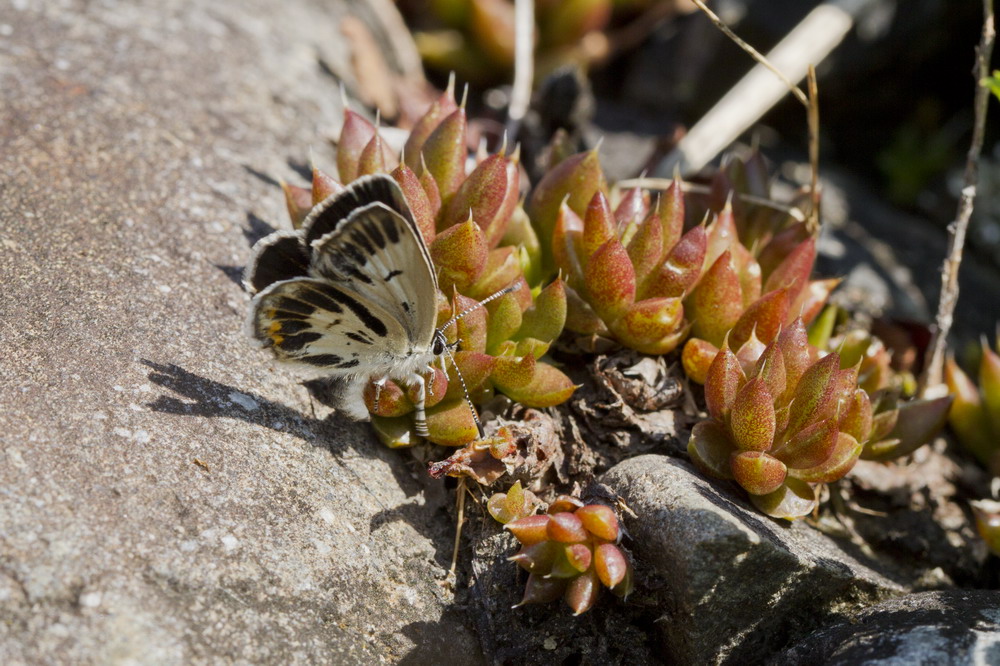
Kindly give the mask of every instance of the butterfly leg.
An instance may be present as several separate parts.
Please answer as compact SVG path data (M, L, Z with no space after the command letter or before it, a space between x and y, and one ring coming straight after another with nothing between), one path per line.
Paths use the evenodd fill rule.
M374 412L378 414L379 408L380 396L383 389L388 379L387 375L372 382L375 387L374 408Z
M426 393L426 381L422 375L415 373L409 378L416 387L415 412L415 429L418 436L427 437L429 434L426 421L425 405Z

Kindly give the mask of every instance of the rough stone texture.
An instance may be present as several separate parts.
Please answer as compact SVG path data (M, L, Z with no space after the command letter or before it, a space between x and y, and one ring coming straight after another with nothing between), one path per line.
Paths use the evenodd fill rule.
M252 349L240 328L248 300L236 280L252 242L286 214L274 177L293 178L312 147L318 164L333 164L323 135L340 124L338 83L317 64L318 57L335 69L350 62L337 26L349 2L181 1L37 3L18 0L0 10L0 350L0 663L396 662L477 661L478 641L464 627L441 581L450 560L451 523L441 511L446 499L439 483L425 487L424 473L375 443L366 426L348 424L311 405L304 387Z
M814 633L799 644L777 655L770 663L791 666L818 664L830 666L852 666L856 664L879 664L907 666L943 666L1000 664L1000 592L979 590L919 593L889 600L869 608L846 621Z
M832 539L802 522L788 524L763 517L724 483L711 482L699 475L689 463L663 456L647 455L625 460L606 473L600 480L642 519L624 518L637 564L639 585L647 591L636 595L636 603L656 607L662 615L656 624L670 657L680 663L754 663L821 626L873 602L904 592L904 587L881 572L855 548Z

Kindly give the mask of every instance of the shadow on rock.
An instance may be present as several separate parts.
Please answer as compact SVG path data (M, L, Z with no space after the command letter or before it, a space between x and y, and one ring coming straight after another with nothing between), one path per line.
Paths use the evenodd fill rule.
M247 218L247 228L243 229L243 233L249 245L252 246L260 240L265 237L276 231L275 227L252 212L248 212L246 216Z
M243 287L243 281L244 267L242 266L227 265L221 264L212 264L218 269L231 281L242 289Z
M324 427L324 421L318 419L305 417L295 410L252 393L194 374L174 364L161 364L143 359L140 363L152 369L148 376L149 381L173 391L189 399L185 401L172 396L162 395L146 405L154 411L188 416L236 418L281 432L286 432L305 440L314 441L319 439L317 433Z
M456 606L451 606L446 608L439 621L420 621L411 623L402 628L400 632L415 643L415 647L398 661L399 666L422 666L426 664L459 664L471 666L484 665L488 663L483 655L477 638L471 630L455 632L455 628L468 623L469 619L464 608Z
M306 416L291 408L250 392L197 375L173 364L162 364L143 359L141 363L152 370L148 375L149 381L183 396L186 400L163 394L146 405L153 411L184 416L233 418L288 434L330 451L346 470L352 468L346 459L348 451L370 458L377 458L385 461L397 484L408 498L422 497L423 501L410 501L380 511L371 517L369 529L373 531L391 522L403 521L435 544L435 561L445 569L450 562L452 551L450 521L439 519L438 513L447 511L448 499L443 485L426 475L424 463L406 459L397 452L389 451L372 437L367 424L354 422L334 414L322 419Z

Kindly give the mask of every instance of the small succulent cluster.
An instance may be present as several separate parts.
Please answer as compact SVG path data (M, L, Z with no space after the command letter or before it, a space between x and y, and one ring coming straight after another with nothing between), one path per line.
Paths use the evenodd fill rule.
M810 344L801 317L779 332L774 341L756 352L744 345L734 354L725 342L706 372L705 397L710 419L695 425L687 450L697 465L711 476L734 480L748 492L757 509L773 517L793 519L809 514L817 504L816 485L836 481L848 473L860 457L882 461L908 454L929 439L942 425L950 404L950 397L897 404L882 393L874 406L869 394L858 384L860 362L847 367L837 352L823 353Z
M576 388L565 374L541 359L563 328L567 304L562 280L531 290L524 276L538 245L519 203L519 166L517 157L502 149L494 155L481 155L467 176L466 115L449 88L412 127L400 160L386 144L375 126L358 114L347 109L337 149L338 180L315 168L311 189L285 185L286 203L294 226L299 226L313 206L360 176L388 172L401 186L439 275L438 324L442 325L461 312L465 315L444 332L450 343L456 344L446 370L438 369L426 374L429 441L446 446L462 446L475 440L478 434L475 418L464 398L466 391L478 405L498 391L529 407L547 407L566 401ZM412 419L414 389L389 381L379 389L370 384L364 395L378 435L390 447L409 446L417 441ZM511 284L519 287L481 308L477 303Z
M1000 354L1000 341L996 352L984 343L978 372L979 386L967 375L950 356L945 362L945 380L950 391L954 396L954 403L949 416L949 424L963 446L978 459L981 465L996 476L1000 476Z
M587 505L572 496L561 495L550 505L546 514L534 515L533 496L516 484L506 492L493 495L488 504L489 512L516 537L523 547L510 559L529 573L523 598L518 605L549 602L563 597L576 616L589 610L597 600L602 586L625 598L633 589L632 567L619 546L621 532L615 512L607 506L595 504Z

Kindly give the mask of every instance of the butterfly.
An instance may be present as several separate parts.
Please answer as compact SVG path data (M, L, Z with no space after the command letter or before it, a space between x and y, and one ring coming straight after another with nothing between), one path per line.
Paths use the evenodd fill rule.
M431 256L401 190L393 178L382 174L363 177L316 205L296 232L278 231L256 243L243 280L247 289L255 294L246 323L247 333L261 345L271 349L278 360L296 364L313 375L347 378L347 395L340 405L348 415L360 420L368 415L361 395L364 384L375 380L376 392L390 378L416 387L415 418L417 435L427 436L425 405L426 388L423 373L449 349L444 331L465 313L461 313L440 328L436 328L438 283ZM509 288L484 300L483 304L513 289Z

